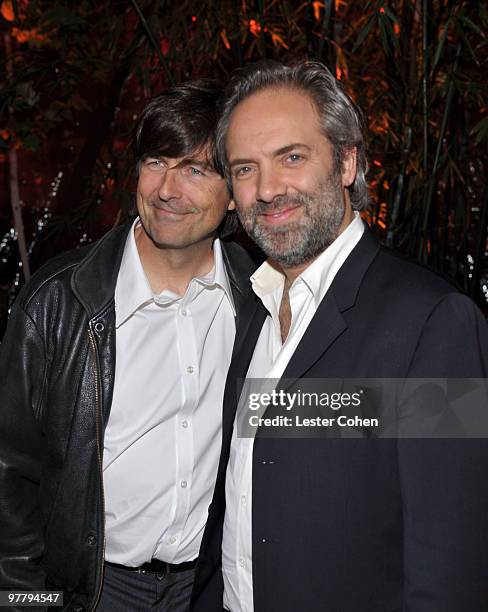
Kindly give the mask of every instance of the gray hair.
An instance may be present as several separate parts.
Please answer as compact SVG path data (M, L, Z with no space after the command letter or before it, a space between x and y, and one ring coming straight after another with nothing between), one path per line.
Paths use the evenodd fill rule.
M355 147L357 152L357 170L354 182L348 187L352 207L356 210L366 209L370 201L366 176L368 168L363 131L364 125L361 111L345 92L342 85L322 63L314 61L302 61L290 66L273 60L263 60L238 69L234 72L225 90L221 104L221 112L216 131L216 147L219 163L223 167L230 186L230 179L228 163L225 147L225 142L231 115L236 106L246 98L259 91L270 88L293 88L309 95L317 110L323 135L331 142L334 152L335 168L340 171L345 154Z

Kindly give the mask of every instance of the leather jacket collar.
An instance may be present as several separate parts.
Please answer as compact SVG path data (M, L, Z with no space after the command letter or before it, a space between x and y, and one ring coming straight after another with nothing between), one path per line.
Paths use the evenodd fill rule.
M79 264L72 275L71 284L73 291L84 307L91 319L96 317L107 308L114 298L117 277L128 233L132 225L132 220L124 224L112 229L93 246L88 254ZM241 248L234 243L222 241L222 248L224 260L235 300L240 303L252 293L248 279L253 270L250 266L248 257L239 256Z

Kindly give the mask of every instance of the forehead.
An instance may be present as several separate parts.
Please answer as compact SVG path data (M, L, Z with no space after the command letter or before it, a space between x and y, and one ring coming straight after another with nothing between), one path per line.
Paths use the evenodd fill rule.
M173 164L200 163L204 165L213 166L213 157L211 143L206 143L188 152L184 151L183 147L170 145L162 147L153 151L149 151L144 154L142 159L155 158L165 159Z
M320 131L319 118L315 105L309 95L304 92L294 89L283 87L263 90L252 94L237 105L230 117L226 141L226 145L229 158L246 152L241 149L258 147L264 149L274 150L296 141L313 147L315 142L326 140Z
M170 160L175 164L182 165L198 163L205 166L211 167L213 166L211 150L209 145L205 145L199 148L180 156L162 155L166 158Z

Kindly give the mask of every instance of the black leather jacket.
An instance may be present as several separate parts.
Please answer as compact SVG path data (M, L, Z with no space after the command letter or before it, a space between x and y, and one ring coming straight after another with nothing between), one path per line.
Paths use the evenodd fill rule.
M102 469L103 437L111 406L115 365L115 323L114 292L125 241L130 224L113 229L94 245L59 256L44 266L22 290L12 310L6 334L0 350L0 588L21 590L56 589L64 591L64 609L74 611L93 610L101 592L104 551L104 503ZM223 253L238 315L242 307L251 296L248 280L256 265L243 248L233 243L223 243Z

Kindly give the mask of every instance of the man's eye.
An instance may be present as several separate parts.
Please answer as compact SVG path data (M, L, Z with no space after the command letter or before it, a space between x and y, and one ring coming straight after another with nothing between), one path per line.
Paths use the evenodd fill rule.
M289 155L287 159L292 162L297 162L302 160L303 158L303 156L299 154L293 153Z
M251 169L250 167L244 166L243 167L239 167L235 169L235 175L236 177L240 176L244 176L250 173Z
M191 176L202 176L205 174L198 168L190 166L189 168L189 172Z
M162 160L149 158L144 161L144 165L149 168L152 169L160 169L164 167L164 164Z

